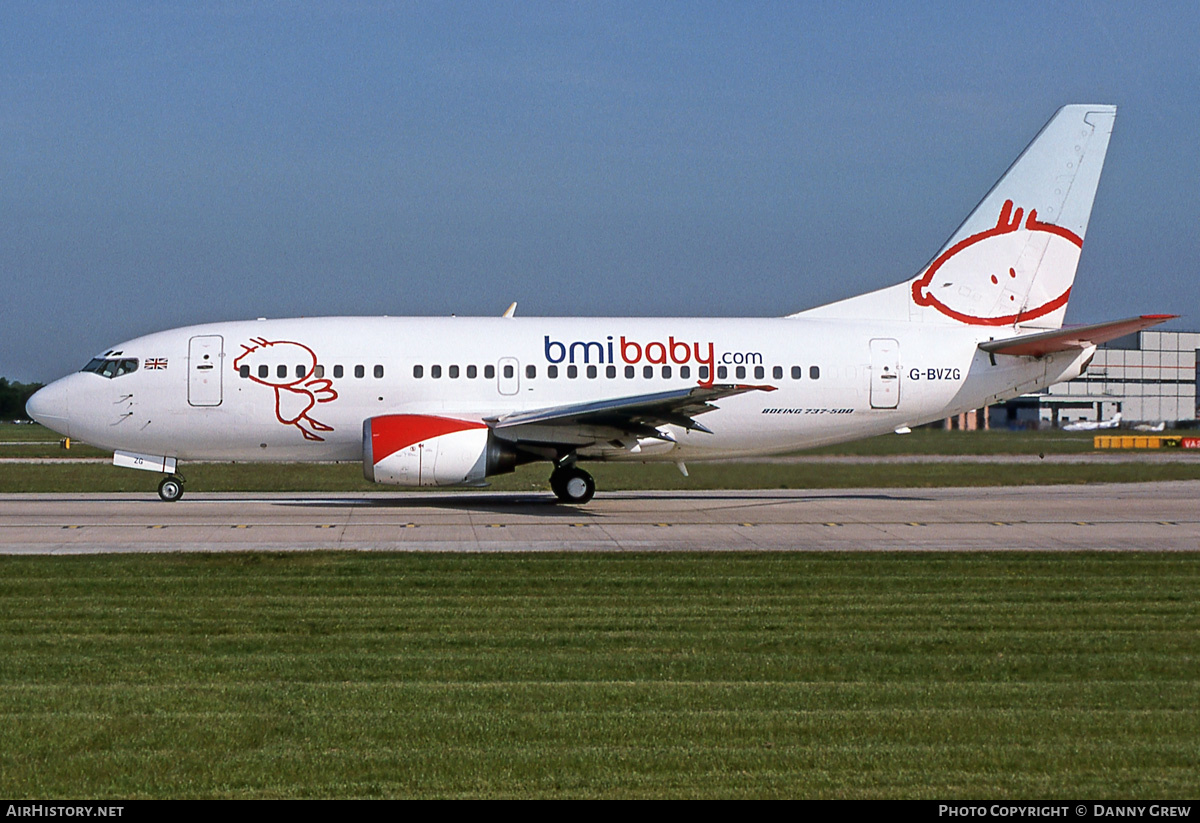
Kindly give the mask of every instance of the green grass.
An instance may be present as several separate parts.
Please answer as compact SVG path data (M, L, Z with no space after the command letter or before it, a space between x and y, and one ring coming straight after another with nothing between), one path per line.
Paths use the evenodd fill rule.
M24 424L0 423L0 445L0 457L16 458L65 457L111 457L111 452L103 451L90 446L73 442L69 451L60 446L61 435L38 424Z
M0 794L10 797L710 797L1137 798L1195 797L1200 787L1200 558L1193 554L698 555L412 555L315 553L0 559Z
M816 455L839 455L884 456L914 454L963 455L1025 454L1075 454L1093 451L1093 432L1066 432L1058 430L1034 431L1013 431L1007 430L973 431L916 429L904 436L890 434L811 450L801 453Z
M0 442L39 441L58 441L62 436L38 424L16 424L9 422L0 424Z

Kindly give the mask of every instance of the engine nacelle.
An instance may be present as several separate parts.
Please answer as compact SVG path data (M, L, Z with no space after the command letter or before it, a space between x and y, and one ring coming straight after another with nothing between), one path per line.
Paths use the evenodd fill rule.
M400 414L368 418L363 425L363 474L368 480L378 483L409 486L479 485L487 476L513 471L517 462L517 453L512 445L495 437L485 423L437 416Z

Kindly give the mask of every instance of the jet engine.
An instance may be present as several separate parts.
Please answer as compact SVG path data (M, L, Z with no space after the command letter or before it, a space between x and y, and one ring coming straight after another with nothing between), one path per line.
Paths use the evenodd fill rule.
M363 475L372 482L406 486L480 485L487 476L513 471L518 461L517 452L511 444L495 437L487 425L479 421L424 415L401 414L378 416L365 420L363 426Z

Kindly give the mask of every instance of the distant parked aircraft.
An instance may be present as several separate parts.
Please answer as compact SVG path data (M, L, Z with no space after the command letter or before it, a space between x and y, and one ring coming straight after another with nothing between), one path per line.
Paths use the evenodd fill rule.
M1118 428L1120 425L1122 415L1119 411L1110 419L1106 421L1097 421L1097 422L1081 420L1061 427L1063 431L1087 431L1113 429Z

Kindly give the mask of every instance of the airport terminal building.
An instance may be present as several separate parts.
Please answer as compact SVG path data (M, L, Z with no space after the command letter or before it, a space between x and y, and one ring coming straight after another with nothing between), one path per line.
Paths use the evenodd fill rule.
M1107 420L1120 411L1123 421L1155 424L1165 421L1168 427L1195 425L1197 418L1197 391L1200 375L1197 364L1200 347L1200 332L1144 330L1100 346L1085 374L1075 380L1053 386L1040 394L1026 395L990 409L987 423L994 428L1013 427L1058 426L1069 422Z

